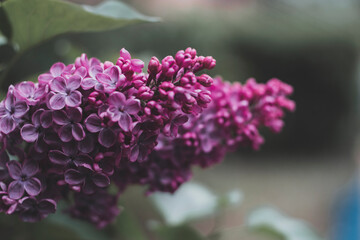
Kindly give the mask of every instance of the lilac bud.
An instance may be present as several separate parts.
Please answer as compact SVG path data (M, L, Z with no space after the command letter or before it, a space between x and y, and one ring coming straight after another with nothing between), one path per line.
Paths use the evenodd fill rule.
M149 63L148 68L148 72L151 76L152 73L152 75L156 75L160 70L161 69L161 65L159 61L156 57L152 57Z
M205 74L200 75L202 76L197 77L197 81L201 84L206 87L210 87L213 83L213 80L209 75Z
M203 62L204 68L208 69L209 70L213 69L216 65L216 61L213 57L209 56L208 56L204 58Z

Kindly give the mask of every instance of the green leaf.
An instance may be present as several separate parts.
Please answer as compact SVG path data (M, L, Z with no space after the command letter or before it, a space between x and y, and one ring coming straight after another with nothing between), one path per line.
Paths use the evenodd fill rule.
M12 28L12 42L17 44L22 51L57 35L72 32L91 32L109 30L125 26L125 25L143 22L153 22L158 21L158 18L144 16L123 3L116 1L106 1L100 5L94 6L79 5L59 0L11 0L3 3L2 7L5 11Z
M256 232L264 233L271 236L276 237L276 239L287 240L321 240L321 238L303 221L288 217L282 214L276 210L272 208L268 207L263 207L252 212L248 219L248 223L247 224L250 229Z
M204 240L205 238L203 237L196 231L192 228L186 225L182 225L180 226L172 227L162 226L155 229L156 234L158 238L155 239L166 240L185 240L183 239L190 240Z
M7 39L11 39L12 33L11 25L10 24L6 13L2 7L1 7L3 3L0 2L0 33L6 37Z
M110 238L104 234L104 232L98 230L92 225L83 221L74 219L64 214L63 215L59 209L55 214L49 216L47 219L51 224L56 225L67 228L73 232L74 232L80 237L85 240L110 240Z

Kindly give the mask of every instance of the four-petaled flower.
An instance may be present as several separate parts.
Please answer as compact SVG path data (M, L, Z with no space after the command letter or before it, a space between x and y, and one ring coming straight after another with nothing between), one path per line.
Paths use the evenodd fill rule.
M35 196L39 194L41 190L41 183L39 179L34 176L38 173L39 169L38 164L34 161L25 161L22 167L19 162L13 160L9 162L8 161L7 165L10 177L14 180L9 185L8 190L8 194L10 198L15 199L19 199L24 195L24 191L31 196Z
M50 87L53 92L55 93L49 100L49 104L51 109L55 110L59 110L64 108L65 106L72 107L77 107L82 103L81 99L82 95L77 89L80 87L81 83L81 77L78 75L72 75L67 81L65 78L61 77L57 77L53 79L50 83Z
M53 112L53 119L55 123L61 126L61 127L58 132L58 134L60 138L63 142L68 142L72 140L73 138L78 141L82 141L85 137L85 133L82 124L80 123L82 119L82 112L81 108L67 108L66 111L62 110L56 111Z
M44 133L44 131L43 130L50 127L52 123L52 115L51 111L42 109L38 109L40 110L35 111L32 116L32 124L25 124L21 129L21 135L24 140L28 142L37 142L39 138L39 137L43 137Z
M41 85L45 85L52 81L54 78L62 76L63 74L68 72L70 73L74 69L74 65L73 64L66 66L63 63L59 62L54 64L53 64L51 68L49 73L46 73L39 75L38 80Z
M45 217L52 213L55 213L56 209L56 203L54 200L50 199L44 199L38 200L34 198L30 197L24 197L26 198L22 198L19 202L20 206L23 210L20 215L21 219L25 222L35 222L39 221Z
M112 128L111 126L112 124L110 120L106 115L107 114L101 114L102 118L97 115L97 114L93 113L87 117L85 121L85 125L88 131L94 133L99 133L98 136L98 140L101 145L108 148L114 145L116 140L116 134ZM105 121L104 123L104 118L108 120L107 125Z
M115 91L118 87L122 86L125 82L125 76L121 73L121 69L117 66L113 66L109 68L108 68L103 72L105 73L100 73L96 74L96 80L102 84L104 86L97 86L98 90L100 90L103 88L106 93L110 93Z
M29 108L29 107L25 101L16 101L15 97L11 91L7 96L4 101L0 103L0 131L6 134L10 133L11 132L15 129L16 125L17 122L28 112Z
M41 99L45 97L48 91L48 86L46 85L40 85L29 81L25 81L18 84L16 88L14 90L14 95L20 99L26 101L28 105L33 106L31 105L36 105Z
M75 143L69 142L62 147L62 151L58 150L51 150L49 153L49 157L50 161L56 164L65 166L70 164L74 164L76 166L85 166L83 165L91 166L92 162L93 162L92 158L88 155L83 153L79 153L77 148L77 144Z
M72 169L70 169L65 172L65 182L70 185L73 186L80 186L82 191L86 194L90 194L94 193L97 188L102 188L107 187L110 183L110 179L105 174L96 172L90 167L86 166L82 166L77 169L78 170Z
M139 112L140 108L140 100L131 98L127 99L126 98L124 94L120 92L113 92L110 96L108 102L109 102L109 106L108 111L110 114L112 121L117 122L118 122L120 128L126 131L132 130L132 124L133 122L131 117L130 114L136 114Z

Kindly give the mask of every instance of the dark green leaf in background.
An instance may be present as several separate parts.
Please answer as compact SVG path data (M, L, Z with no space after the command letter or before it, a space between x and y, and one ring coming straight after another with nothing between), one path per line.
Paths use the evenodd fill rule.
M0 33L4 35L7 39L11 39L12 31L10 23L8 19L7 13L5 12L4 8L1 7L3 3L0 2Z
M11 0L3 3L2 6L7 15L12 28L12 41L18 45L21 51L60 34L72 32L89 32L109 30L121 27L130 24L142 22L151 22L158 21L158 18L148 17L143 15L134 10L123 3L116 1L107 1L97 6L83 6L57 0Z

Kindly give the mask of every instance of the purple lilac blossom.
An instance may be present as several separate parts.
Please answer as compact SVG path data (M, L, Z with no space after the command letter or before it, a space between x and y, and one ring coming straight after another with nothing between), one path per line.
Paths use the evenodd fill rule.
M182 183L191 178L191 165L198 165L204 168L222 161L226 153L237 149L242 146L249 146L256 150L265 142L259 131L259 127L264 126L276 133L280 132L283 125L284 110L295 111L295 103L287 98L293 91L292 87L276 79L271 79L265 84L256 83L255 79L250 79L243 85L238 83L230 84L217 77L210 88L212 101L199 116L190 115L190 120L179 126L177 138L167 138L169 126L165 127L163 132L158 139L158 144L146 160L136 163L137 174L142 176L134 182L148 186L148 193L156 191L175 192Z
M129 185L136 184L148 186L147 194L156 191L174 192L183 183L192 177L191 166L196 165L206 167L221 161L226 153L244 145L249 145L256 149L264 142L258 130L259 126L265 126L278 133L283 126L284 109L294 110L295 104L287 98L292 92L292 87L274 79L265 84L259 84L250 79L245 85L231 84L198 72L214 68L217 62L211 57L198 56L195 49L189 48L178 52L174 57L168 56L161 60L153 57L145 70L143 60L133 59L127 50L121 49L117 63L101 62L95 58L89 58L84 53L71 64L55 63L48 72L40 75L37 83L23 82L9 88L6 98L0 104L0 212L18 215L23 221L36 222L55 212L57 203L64 199L70 200L70 205L66 212L73 217L88 221L101 229L112 222L120 212L117 203L121 194ZM114 195L110 194L110 183L118 187L118 192Z
M125 163L131 164L144 161L157 144L157 139L162 131L173 137L177 135L179 127L187 121L191 115L197 115L204 109L209 101L205 101L203 96L211 94L208 90L211 80L197 82L195 71L214 68L215 60L210 57L197 56L196 51L190 48L181 52L186 60L175 62L174 58L169 56L160 61L154 57L148 68L144 70L144 62L139 59L134 59L127 50L121 49L119 58L115 63L101 62L95 58L88 58L85 53L75 60L74 64L55 63L48 72L40 75L37 83L29 82L22 82L14 86L10 86L6 98L0 104L0 211L10 214L18 214L22 220L32 222L40 220L56 210L57 202L62 199L75 199L74 206L69 208L69 215L90 221L99 227L103 227L114 219L119 212L116 206L119 193L123 191L124 187L119 188L119 192L116 197L110 195L101 200L92 198L107 194L109 183L115 182ZM89 208L86 218L78 208ZM80 203L78 199L84 199L85 203ZM184 81L190 77L192 81Z

